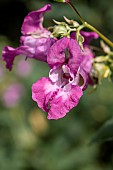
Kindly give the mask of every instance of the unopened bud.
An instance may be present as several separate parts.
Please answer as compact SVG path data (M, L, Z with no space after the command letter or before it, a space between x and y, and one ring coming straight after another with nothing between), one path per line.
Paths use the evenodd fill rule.
M58 26L54 26L53 32L53 36L56 37L60 37L61 36L62 37L67 35L67 30L65 26L61 25L56 25Z
M94 63L93 65L93 69L91 70L93 70L92 74L92 77L96 77L98 80L99 85L104 78L109 78L111 74L111 72L109 66L106 65L102 63ZM95 75L93 75L94 74L95 72Z

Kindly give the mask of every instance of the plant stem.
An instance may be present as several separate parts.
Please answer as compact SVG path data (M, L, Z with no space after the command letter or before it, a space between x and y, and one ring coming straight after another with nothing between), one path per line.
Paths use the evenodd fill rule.
M70 2L67 2L71 8L75 11L79 18L82 23L84 23L85 22L77 10L73 4L69 1Z
M113 48L113 42L112 42L100 32L94 27L86 22L84 22L83 25L87 28L88 28L93 31L97 33L101 39L103 39L107 44Z
M113 48L113 42L112 42L100 32L94 27L86 22L84 20L79 13L73 4L69 1L70 2L66 2L70 5L68 6L72 6L70 7L75 11L78 16L80 20L84 26L85 27L97 33L101 39L103 39L107 44Z

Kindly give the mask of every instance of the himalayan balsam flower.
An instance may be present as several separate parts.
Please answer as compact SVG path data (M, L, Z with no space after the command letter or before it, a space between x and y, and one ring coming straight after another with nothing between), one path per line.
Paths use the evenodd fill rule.
M25 77L29 75L30 75L30 74L32 70L32 66L31 61L30 63L27 59L26 61L21 59L22 60L19 60L16 66L16 74L20 76L21 77Z
M14 107L18 104L23 93L23 86L20 84L19 84L15 83L17 84L12 84L7 87L4 92L2 96L2 100L4 105L9 108Z
M88 46L92 38L98 38L97 34L93 32L85 32L81 31L83 32L81 33L85 40L83 45L85 50L81 51L80 47L77 42L75 37L75 33L72 34L70 39L65 37L59 40L52 45L48 53L47 58L48 65L49 65L51 69L49 74L49 78L41 78L40 80L33 84L32 89L32 96L33 100L37 102L38 106L48 113L48 119L58 119L63 117L74 107L78 104L79 100L83 93L83 91L87 88L90 78L90 73L92 66L92 60L94 56L93 52L92 52Z
M65 37L64 37L52 45L49 52L47 57L47 61L51 69L49 74L49 78L42 78L32 85L32 96L33 100L37 102L38 106L48 113L48 119L58 119L64 117L70 110L78 104L79 100L83 93L83 89L87 82L87 78L86 74L82 74L83 70L82 65L82 59L81 50L76 40Z
M49 49L51 45L55 42L55 40L52 36L51 32L44 28L42 24L43 24L43 17L45 13L46 12L51 10L51 6L49 3L42 8L36 11L31 12L25 17L21 30L22 35L20 39L21 44L18 48L14 49L14 48L8 46L4 47L2 54L3 58L4 59L6 63L6 67L10 70L12 70L12 66L15 58L17 55L21 55L38 60L46 62L47 58L48 49Z

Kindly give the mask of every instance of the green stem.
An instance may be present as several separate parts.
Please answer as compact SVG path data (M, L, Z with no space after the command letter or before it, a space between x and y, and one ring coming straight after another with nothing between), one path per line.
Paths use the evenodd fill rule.
M86 22L84 20L79 13L73 4L69 1L70 2L66 2L70 5L68 6L72 6L70 7L75 11L78 16L80 20L83 24L84 26L85 27L97 33L101 39L103 39L107 44L113 48L113 42L112 42L100 32L94 27Z
M97 33L101 39L103 39L107 44L113 48L113 42L112 42L100 32L94 27L86 22L84 22L83 25L87 28L88 28L93 31Z
M79 18L82 23L84 23L85 22L77 10L73 4L69 1L70 2L67 2L71 8L75 11Z

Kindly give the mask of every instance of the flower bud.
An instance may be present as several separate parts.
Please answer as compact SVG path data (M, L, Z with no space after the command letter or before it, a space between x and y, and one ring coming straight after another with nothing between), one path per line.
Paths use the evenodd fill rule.
M108 66L103 63L94 63L93 65L92 74L91 72L92 77L94 77L98 79L98 84L100 84L104 78L109 78L111 74L111 70L110 70L109 66Z
M54 37L66 36L68 34L67 31L66 27L62 25L56 25L55 27L54 25L53 34Z

